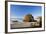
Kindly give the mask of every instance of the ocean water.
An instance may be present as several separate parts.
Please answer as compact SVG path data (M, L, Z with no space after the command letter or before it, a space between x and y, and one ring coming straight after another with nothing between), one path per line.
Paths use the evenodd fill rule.
M23 21L23 19L21 18L12 18L10 19L11 23L14 21L18 21L20 23L24 22Z

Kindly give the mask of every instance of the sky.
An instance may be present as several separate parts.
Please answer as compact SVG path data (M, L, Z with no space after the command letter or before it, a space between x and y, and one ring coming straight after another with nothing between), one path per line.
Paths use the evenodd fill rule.
M25 16L27 14L31 14L35 17L40 16L42 15L41 8L42 10L41 6L35 6L23 5L10 5L10 15L11 17L9 18L23 18L23 16Z

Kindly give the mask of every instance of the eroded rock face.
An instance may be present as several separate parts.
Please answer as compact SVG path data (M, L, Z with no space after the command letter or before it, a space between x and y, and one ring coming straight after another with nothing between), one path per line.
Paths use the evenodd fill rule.
M33 22L34 19L32 15L30 14L28 14L24 16L24 22Z
M24 22L29 22L29 17L27 16L24 17Z

